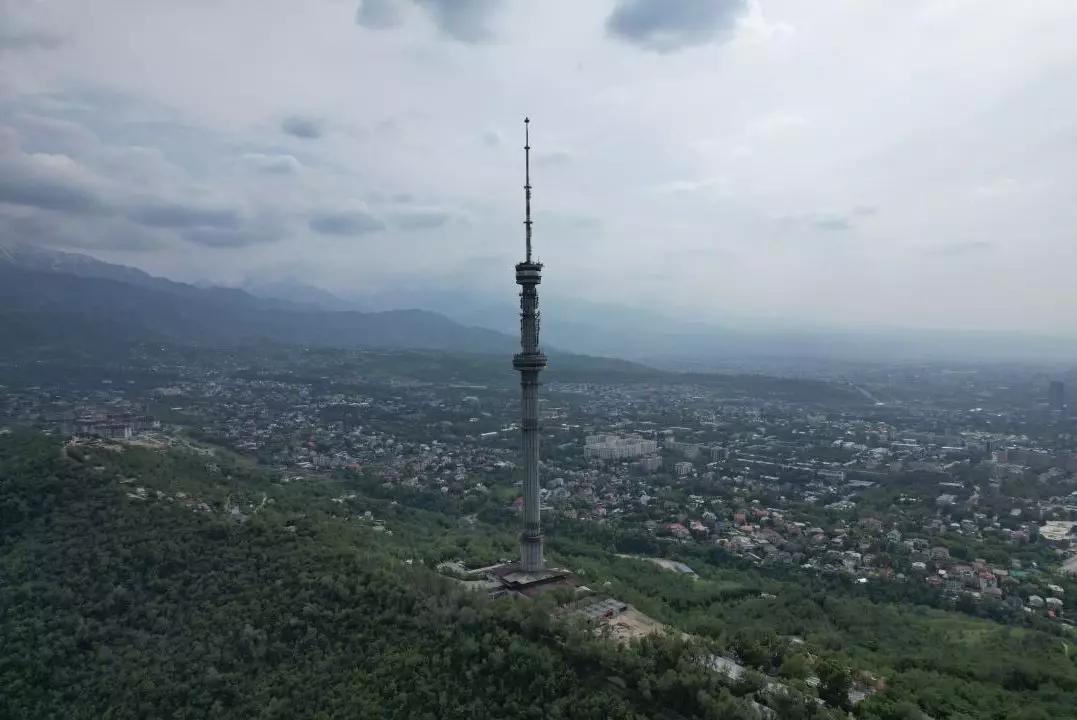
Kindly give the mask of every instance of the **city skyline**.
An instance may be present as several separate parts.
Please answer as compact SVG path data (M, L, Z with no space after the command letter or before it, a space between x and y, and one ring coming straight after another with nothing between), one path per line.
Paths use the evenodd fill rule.
M928 0L895 6L732 0L682 4L630 1L588 4L500 2L320 2L305 6L232 0L215 6L105 0L91 8L69 0L0 1L0 237L88 253L174 278L225 283L288 274L327 289L443 286L504 297L504 267L515 260L516 197L504 181L515 165L514 127L526 106L550 140L535 160L544 172L543 260L557 264L548 295L598 300L618 293L628 305L710 322L745 317L863 327L875 325L1077 333L1077 322L1054 309L1075 299L1066 273L1077 257L1070 238L1077 218L1068 197L1077 102L1061 88L1077 57L1066 34L1077 8L1060 0L982 8L966 0Z

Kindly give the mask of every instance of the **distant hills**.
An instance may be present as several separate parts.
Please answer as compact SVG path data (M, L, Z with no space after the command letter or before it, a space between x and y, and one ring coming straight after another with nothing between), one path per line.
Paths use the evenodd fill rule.
M68 326L55 340L71 337L77 321L80 333L115 338L155 338L187 343L235 344L262 341L344 347L364 346L510 353L517 347L518 311L514 294L507 287L504 296L413 288L343 297L295 280L269 282L250 279L239 288L191 285L156 277L134 268L103 262L84 255L0 242L0 332L47 344L49 331ZM1077 339L966 330L940 331L885 328L858 330L767 326L744 323L720 327L690 320L668 318L651 311L545 293L542 298L543 344L547 350L624 359L670 370L704 372L769 372L789 375L835 361L884 363L914 361L1022 361L1044 363L1077 362Z
M332 311L361 311L365 308L322 289L293 280L268 282L249 279L240 284L240 289L258 298L280 300L309 307L309 308Z
M154 277L132 268L101 262L86 256L17 245L0 245L0 329L7 342L45 344L60 342L76 333L87 338L159 340L196 344L237 344L263 341L344 347L357 346L436 349L476 352L510 353L518 342L513 336L482 328L465 326L437 313L421 310L398 310L368 313L324 310L313 303L258 297L238 289L203 288Z
M203 299L212 298L249 307L302 309L292 304L273 298L255 298L249 294L236 289L213 286L195 286L151 275L141 270L127 266L104 262L86 255L41 248L24 244L0 242L0 269L12 272L39 272L90 279L110 280L146 290L165 293L173 296Z
M258 286L258 292L288 292L291 299L257 296L241 289L197 286L161 279L135 269L101 262L82 255L0 245L0 353L15 369L47 349L62 351L68 360L80 358L91 364L103 357L121 357L125 348L137 344L152 355L178 345L228 349L246 347L249 354L262 344L333 348L372 348L386 367L418 379L442 378L447 370L459 381L485 382L500 375L512 375L509 357L518 347L518 338L508 333L459 323L439 313L415 309L368 312L324 309L336 300L297 288ZM706 384L735 396L745 395L809 402L858 402L859 394L842 384L747 375L739 376L670 373L627 360L568 353L546 347L553 358L548 380L570 382L651 381Z
M835 361L853 363L1014 361L1050 364L1077 364L1077 338L1031 332L887 327L883 321L872 327L850 328L748 319L731 310L729 319L719 324L686 316L674 318L653 310L556 294L548 288L541 292L543 344L583 354L624 358L667 369L702 371L762 371L785 373L833 365ZM406 306L436 310L460 323L514 334L518 321L516 300L510 288L493 296L476 292L427 290L420 288L401 288L393 292L344 298L370 310Z

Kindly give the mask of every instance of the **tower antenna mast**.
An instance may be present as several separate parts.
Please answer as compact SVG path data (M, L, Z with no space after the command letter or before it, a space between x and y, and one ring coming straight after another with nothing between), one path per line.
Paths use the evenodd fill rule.
M530 263L532 258L532 231L531 208L530 158L529 131L529 117L525 117L524 123L525 127L525 216L524 222L526 231L526 262Z

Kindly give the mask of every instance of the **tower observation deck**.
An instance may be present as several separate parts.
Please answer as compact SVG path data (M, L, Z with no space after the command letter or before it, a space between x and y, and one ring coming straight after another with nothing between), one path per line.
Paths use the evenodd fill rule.
M542 263L532 259L532 238L529 127L529 119L525 117L525 227L526 249L525 260L515 265L516 283L521 286L520 303L521 351L513 356L513 368L521 374L521 424L524 471L523 526L520 541L520 569L526 573L542 573L545 569L540 512L539 485L539 442L538 399L539 373L547 366L547 358L539 347L539 332L540 318L537 288L541 281Z

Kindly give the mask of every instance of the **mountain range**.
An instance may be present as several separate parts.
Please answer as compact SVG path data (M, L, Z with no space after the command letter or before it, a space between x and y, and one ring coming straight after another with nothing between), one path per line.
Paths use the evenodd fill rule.
M519 343L513 336L484 328L465 326L437 313L415 309L365 313L356 311L327 311L314 303L256 296L239 289L195 286L151 276L137 269L105 263L83 255L53 251L22 245L0 245L0 327L9 341L46 343L62 339L49 334L65 335L78 327L81 333L116 339L163 340L194 344L229 344L268 341L293 344L441 349L476 352L510 353Z
M1032 333L961 329L938 330L880 326L854 329L816 325L811 326L733 319L721 326L698 320L670 317L649 309L547 293L541 292L543 344L589 355L623 358L670 370L717 371L770 371L786 373L830 367L838 360L852 363L1017 361L1056 364L1077 361L1077 339ZM335 295L293 280L268 284L251 282L244 286L260 297L303 301L329 309L346 308L377 311L406 306L436 311L463 325L486 328L513 335L518 331L518 310L512 290L493 296L473 291L432 290L420 287L400 288L390 292Z
M436 378L444 371L461 381L481 382L513 375L509 358L519 346L516 336L490 329L462 324L435 312L415 309L366 312L322 309L315 301L326 301L316 293L290 293L291 299L263 298L237 288L200 287L158 278L134 269L101 262L85 256L33 248L0 246L0 357L5 375L16 374L50 356L42 351L60 351L67 362L94 364L104 358L123 359L134 345L143 353L173 355L179 346L261 350L256 346L266 343L304 347L377 348L380 361L415 378ZM860 402L860 394L843 383L765 377L692 374L691 383L706 383L730 393L750 392L755 396L817 403ZM681 381L685 376L625 360L566 352L546 346L552 361L548 379L568 382ZM273 288L251 287L261 293Z
M345 297L293 280L263 281L251 278L239 287L184 284L80 254L0 242L0 332L24 342L46 343L52 331L63 337L88 333L118 339L155 339L189 343L245 343L263 341L310 345L418 348L509 354L518 346L518 311L512 291L493 297L474 292L403 289L387 293L357 293ZM885 329L850 330L749 325L717 327L707 323L666 317L656 312L546 293L542 296L543 344L548 351L617 358L671 370L777 372L785 374L836 360L855 362L1014 360L1071 364L1077 356L1077 342L1072 338L998 332Z
M268 300L281 300L291 303L329 311L369 311L361 305L339 297L327 291L307 284L292 280L270 281L247 279L238 288L256 297ZM395 307L387 309L399 309Z

